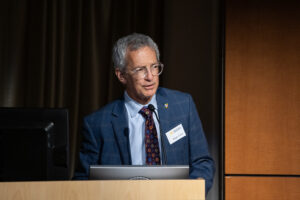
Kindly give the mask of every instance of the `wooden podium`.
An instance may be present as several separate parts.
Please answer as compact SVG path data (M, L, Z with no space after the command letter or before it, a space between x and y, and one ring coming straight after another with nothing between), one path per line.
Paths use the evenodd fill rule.
M205 182L202 178L197 180L125 180L91 181L57 181L35 182L0 182L0 199L7 200L119 200L123 199L130 200L154 200L205 200Z

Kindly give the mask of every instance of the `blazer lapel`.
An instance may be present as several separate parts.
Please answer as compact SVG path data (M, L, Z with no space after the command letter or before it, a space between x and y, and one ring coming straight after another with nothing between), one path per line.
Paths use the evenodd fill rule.
M119 150L121 157L122 161L121 159L122 164L129 165L131 164L131 159L129 143L128 134L129 136L129 131L127 119L127 114L123 99L114 106L112 114L113 114L112 122L115 135L118 144Z
M161 90L159 88L156 94L158 110L159 120L160 118L160 124L161 136L163 137L164 145L167 156L168 158L168 152L170 148L170 146L168 140L165 133L170 130L170 121L171 117L168 111L169 111L169 103L165 93Z

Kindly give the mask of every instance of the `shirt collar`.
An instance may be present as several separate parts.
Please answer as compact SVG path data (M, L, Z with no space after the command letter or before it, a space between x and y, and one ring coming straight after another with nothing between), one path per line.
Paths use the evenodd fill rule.
M130 97L129 96L127 92L125 91L124 93L125 105L128 111L131 118L135 117L138 113L142 107L147 106L150 104L152 104L156 109L157 107L156 94L151 98L150 102L145 105L143 105L137 102Z

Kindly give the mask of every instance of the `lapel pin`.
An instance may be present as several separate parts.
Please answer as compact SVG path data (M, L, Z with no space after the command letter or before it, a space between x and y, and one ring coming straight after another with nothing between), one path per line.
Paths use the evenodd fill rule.
M168 103L165 103L164 105L167 110L168 107Z

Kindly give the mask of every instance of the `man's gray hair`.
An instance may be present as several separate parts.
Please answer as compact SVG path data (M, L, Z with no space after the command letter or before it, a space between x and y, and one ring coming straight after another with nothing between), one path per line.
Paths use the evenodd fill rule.
M128 35L119 39L115 44L113 48L112 56L113 64L115 69L119 68L122 72L125 68L127 63L126 64L126 59L127 51L135 51L143 47L149 47L153 49L156 53L156 57L159 62L159 51L156 43L148 36L143 34L134 33L129 35Z

